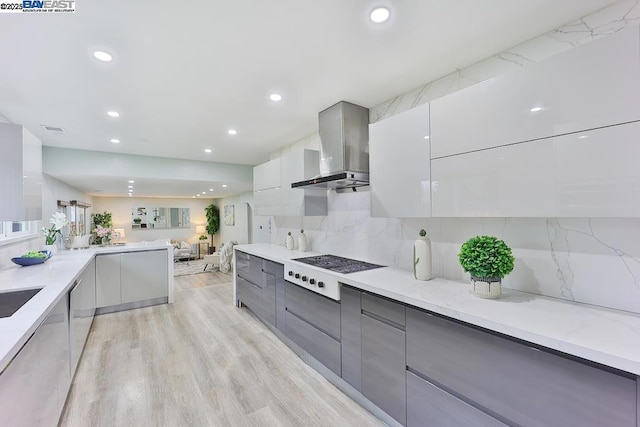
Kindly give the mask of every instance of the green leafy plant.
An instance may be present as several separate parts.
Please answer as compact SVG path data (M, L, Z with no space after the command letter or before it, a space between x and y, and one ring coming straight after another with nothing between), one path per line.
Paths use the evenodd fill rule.
M219 209L216 205L212 204L205 208L206 219L207 221L206 229L207 233L211 236L211 245L213 248L213 235L218 232L220 223Z
M419 235L422 237L426 237L426 230L422 229L419 231Z
M200 241L204 241L208 239L207 238L206 235L200 235L199 238Z
M506 245L504 241L492 236L477 236L470 239L462 245L460 253L458 255L459 261L465 272L469 272L473 277L482 278L496 278L501 279L510 273L514 267L514 259L511 249Z

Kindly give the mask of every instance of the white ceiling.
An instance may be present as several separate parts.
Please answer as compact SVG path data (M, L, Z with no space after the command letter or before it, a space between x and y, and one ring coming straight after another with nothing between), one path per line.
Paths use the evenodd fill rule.
M266 161L270 153L317 130L317 112L343 99L369 108L452 71L471 64L615 2L608 0L255 0L169 2L118 0L76 0L76 14L0 14L0 112L12 121L24 125L49 146L252 165ZM377 26L369 22L367 16L373 5L387 4L392 10L392 20ZM91 57L94 49L108 50L115 57L111 63L102 63ZM271 92L281 93L284 100L276 104L267 99ZM62 127L62 136L45 130L42 125ZM111 108L122 113L116 120L105 116ZM238 129L235 137L225 133L230 128ZM120 138L121 144L110 144L110 138ZM212 148L214 153L204 154L204 148Z

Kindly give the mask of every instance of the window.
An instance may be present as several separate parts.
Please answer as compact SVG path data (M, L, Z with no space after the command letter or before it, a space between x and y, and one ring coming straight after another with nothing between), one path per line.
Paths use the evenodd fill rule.
M7 221L3 222L0 222L0 245L4 241L12 240L16 238L31 236L36 235L38 232L40 221Z

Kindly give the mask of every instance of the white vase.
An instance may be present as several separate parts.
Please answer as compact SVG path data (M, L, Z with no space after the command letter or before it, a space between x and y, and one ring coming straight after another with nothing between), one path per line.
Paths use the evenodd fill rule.
M285 245L287 250L293 250L294 248L294 240L292 236L291 235L287 235Z
M298 237L298 250L302 252L305 252L307 249L307 244L306 235L305 237L304 233L300 233Z
M432 279L432 265L431 242L427 237L421 237L414 241L414 253L413 257L414 277L418 280L427 281Z
M57 246L54 244L50 245L42 245L41 248L42 251L50 251L52 255L56 254L57 252Z
M498 278L479 278L471 275L470 284L470 290L472 294L481 298L492 299L498 299L501 295L501 280Z

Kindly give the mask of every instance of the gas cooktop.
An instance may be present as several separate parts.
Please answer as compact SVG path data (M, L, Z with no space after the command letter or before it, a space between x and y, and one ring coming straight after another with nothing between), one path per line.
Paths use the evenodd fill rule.
M345 274L369 270L384 267L384 266L337 256L329 255L321 255L319 256L315 256L293 259L293 260L335 272Z

